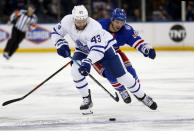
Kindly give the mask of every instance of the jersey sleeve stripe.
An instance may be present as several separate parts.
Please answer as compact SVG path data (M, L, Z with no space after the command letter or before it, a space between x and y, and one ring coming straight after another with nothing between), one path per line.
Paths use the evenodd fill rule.
M137 50L138 48L141 44L142 43L145 41L141 39L139 40L138 40L134 43L132 47L136 48Z
M90 51L94 49L95 49L99 50L104 51L105 48L104 47L102 48L95 47L90 50Z
M58 48L59 48L64 44L62 43L57 43L54 45Z
M84 58L82 62L92 63L91 59L87 58L85 60Z
M99 48L106 48L104 46L98 45L93 45L95 46L91 46L90 49L91 50L96 47Z
M114 38L108 41L108 43L109 43L114 40L116 40Z
M90 51L94 51L99 52L103 54L104 54L104 52L100 50L96 49L93 49Z
M88 54L89 52L85 50L82 50L78 48L74 48L77 49L75 50L81 52L85 54Z
M64 39L59 39L56 43L64 41Z
M62 45L62 44L66 44L66 41L64 39L60 39L56 42L55 46L58 47Z
M55 31L50 34L56 34L60 35L56 30L55 28L52 29Z
M106 44L105 49L111 44L112 45L116 43L116 41L113 37L113 39L109 40L107 46Z

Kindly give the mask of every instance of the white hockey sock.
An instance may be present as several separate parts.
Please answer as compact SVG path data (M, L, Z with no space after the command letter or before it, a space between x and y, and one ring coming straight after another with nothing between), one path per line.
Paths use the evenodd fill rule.
M87 97L89 94L87 85L86 87L79 89L78 90L80 93L82 97Z
M142 98L145 94L141 88L141 85L136 81L134 85L132 87L128 87L129 91L137 97L140 98Z
M88 90L88 83L85 78L84 76L82 79L78 80L74 80L74 82L76 86L76 87L80 93L82 97L85 97L89 95Z
M73 63L72 66L72 72L73 80L75 84L76 87L80 93L82 97L85 97L89 95L88 88L88 82L87 82L85 77L80 74L78 68L79 70L79 66L75 63ZM80 63L82 62L78 61L76 61Z
M130 92L137 96L138 98L142 98L143 97L145 93L143 92L139 83L139 82L136 81L132 76L132 75L127 72L126 74L118 78L117 77L118 82L119 82L123 85L128 88Z
M112 85L115 89L116 90L120 92L121 91L125 90L124 86L117 82L113 83L115 84L111 83Z

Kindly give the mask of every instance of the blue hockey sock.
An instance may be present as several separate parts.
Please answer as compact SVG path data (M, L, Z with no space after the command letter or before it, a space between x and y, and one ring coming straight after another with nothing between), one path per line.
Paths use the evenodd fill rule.
M115 78L111 77L111 76L105 69L103 75L104 73L104 75L115 89L120 92L121 91L125 90L125 87L118 82Z
M128 66L126 67L128 72L132 75L135 80L139 79L138 78L138 77L135 70L132 66Z

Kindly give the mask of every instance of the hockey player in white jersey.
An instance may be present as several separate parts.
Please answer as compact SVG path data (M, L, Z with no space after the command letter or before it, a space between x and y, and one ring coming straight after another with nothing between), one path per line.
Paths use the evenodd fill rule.
M88 88L88 83L85 78L90 71L91 67L95 62L99 62L110 74L114 78L115 78L126 87L130 88L134 88L134 90L138 90L135 95L141 98L144 96L144 92L139 87L132 75L127 72L121 61L119 57L115 52L112 46L116 41L109 32L105 31L98 22L88 16L88 13L86 9L83 5L75 6L72 11L72 15L67 15L53 28L52 37L51 37L54 42L57 49L57 53L61 56L65 58L71 55L70 49L68 45L72 43L67 42L63 37L68 34L75 43L75 52L72 58L81 64L80 68L74 61L72 67L72 72L73 80L77 89L80 93L83 99L83 101L80 107L80 110L83 110L91 108L93 104L92 102L90 90ZM152 101L151 104L156 104L153 106L157 106L156 103Z

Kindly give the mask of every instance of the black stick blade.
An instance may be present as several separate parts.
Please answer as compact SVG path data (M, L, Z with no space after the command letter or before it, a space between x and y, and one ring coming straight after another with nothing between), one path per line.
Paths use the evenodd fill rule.
M24 98L16 98L18 99L13 99L5 102L1 105L4 106L5 106L12 103L22 100Z
M118 102L119 100L119 98L117 92L115 92L116 96L115 98L114 96L114 100Z

